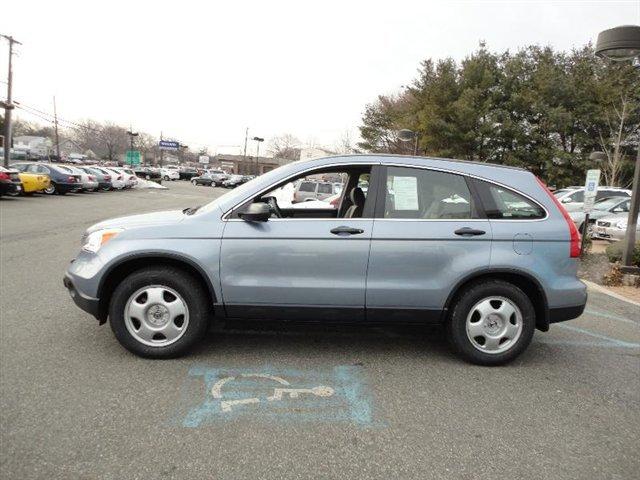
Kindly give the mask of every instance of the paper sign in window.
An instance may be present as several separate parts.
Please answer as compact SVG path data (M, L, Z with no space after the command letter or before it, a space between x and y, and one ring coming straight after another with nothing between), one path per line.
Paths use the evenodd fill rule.
M413 176L395 176L393 179L394 203L395 210L418 210L419 208L418 201L417 178Z

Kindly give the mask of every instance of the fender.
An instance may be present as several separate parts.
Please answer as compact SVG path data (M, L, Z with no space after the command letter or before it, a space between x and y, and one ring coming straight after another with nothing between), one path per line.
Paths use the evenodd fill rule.
M449 294L446 300L443 311L444 314L449 311L453 299L463 285L476 279L485 276L513 275L525 278L535 286L543 302L542 306L534 304L534 308L536 312L536 328L542 331L548 331L549 327L549 309L546 294L540 281L534 276L528 272L514 268L503 268L499 267L493 268L489 267L474 271L466 275L459 280Z
M217 304L217 297L211 281L209 277L203 269L196 262L184 255L177 253L162 251L147 251L142 253L138 252L126 255L121 258L108 267L107 271L102 276L98 288L98 298L103 302L103 295L105 284L115 270L121 266L131 261L135 261L146 258L154 258L163 259L186 264L193 268L198 273L205 283L214 305Z

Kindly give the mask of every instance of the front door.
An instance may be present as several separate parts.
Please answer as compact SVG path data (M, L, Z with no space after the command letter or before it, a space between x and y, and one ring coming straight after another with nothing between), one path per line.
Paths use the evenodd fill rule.
M365 215L364 211L374 211L372 207L365 210L354 218L337 218L337 210L330 213L318 211L320 216L313 218L314 210L288 205L285 218L273 217L264 222L250 222L235 218L228 219L223 234L220 261L222 294L227 316L234 318L282 319L287 318L357 321L364 319L365 286L370 243L373 227L372 214ZM353 180L345 183L345 196ZM374 198L367 198L364 202L373 202ZM277 191L295 191L282 188ZM281 208L284 202L280 197Z

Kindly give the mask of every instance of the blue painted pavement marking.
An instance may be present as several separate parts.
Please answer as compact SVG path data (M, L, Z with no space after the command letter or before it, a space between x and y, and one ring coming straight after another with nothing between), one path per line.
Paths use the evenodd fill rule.
M603 340L609 342L614 345L618 347L635 348L640 348L640 344L636 343L628 342L617 339L593 332L589 330L582 328L570 325L558 323L560 324L557 324L560 328L577 332Z
M226 422L240 418L258 421L263 419L286 422L345 422L367 427L381 425L374 418L371 399L366 384L362 378L362 369L354 366L338 366L330 370L308 370L281 368L267 366L252 368L222 368L202 366L194 366L189 371L189 376L202 379L199 404L191 408L181 420L181 426L193 428L222 421Z
M593 315L598 316L605 318L632 324L636 326L640 326L639 322L616 315L600 312L588 309L585 309L584 313L589 315Z

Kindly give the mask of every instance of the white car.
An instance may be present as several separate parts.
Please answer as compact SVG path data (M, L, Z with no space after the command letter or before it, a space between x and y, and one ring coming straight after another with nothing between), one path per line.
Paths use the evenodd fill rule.
M622 213L608 217L602 218L597 220L592 234L592 238L611 241L619 241L625 239L628 222L628 213ZM640 234L640 217L639 215L636 225L636 239Z
M113 189L118 190L123 190L126 186L126 182L124 173L116 170L110 167L99 167L94 167L106 174L111 176L111 181Z
M67 165L60 165L59 168L63 170L66 170L75 175L79 175L81 179L82 187L82 191L90 191L92 192L97 190L99 186L99 183L96 177L87 173L87 172L75 166Z
M138 179L134 171L128 168L124 167L112 167L112 170L119 172L123 174L123 178L125 182L125 188L131 188L138 184Z
M577 211L582 210L584 205L584 187L569 187L560 190L556 190L553 194L560 202L568 212ZM599 200L608 197L631 197L631 190L624 189L616 187L600 186L597 191L596 200Z
M179 180L180 177L179 172L177 169L175 170L171 168L161 168L160 171L163 180L166 181L175 180Z

